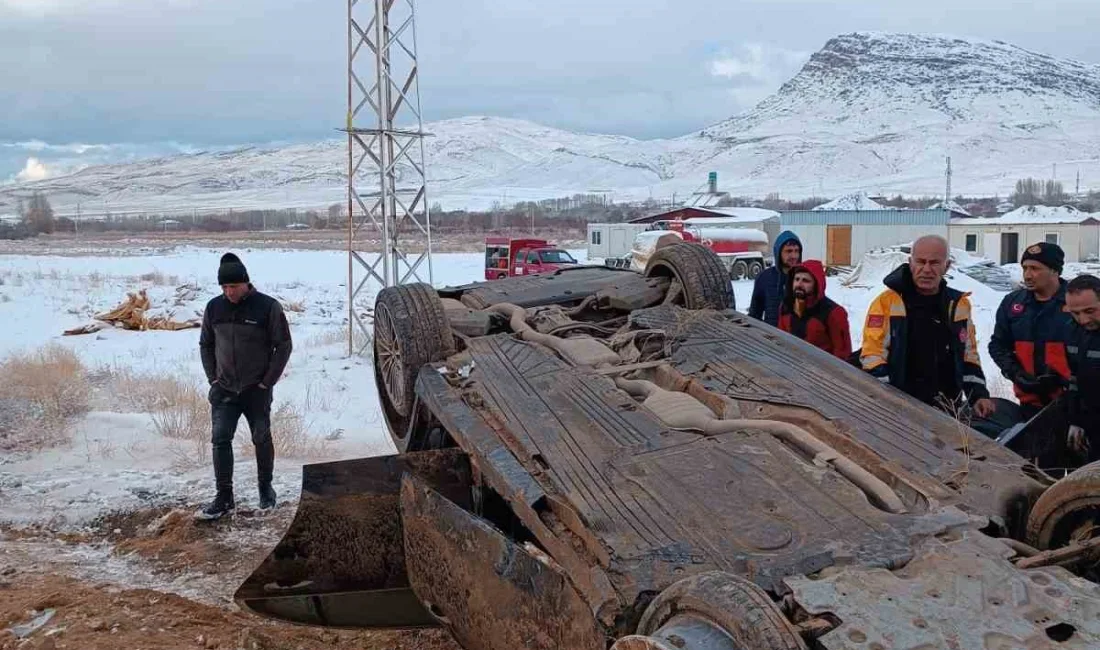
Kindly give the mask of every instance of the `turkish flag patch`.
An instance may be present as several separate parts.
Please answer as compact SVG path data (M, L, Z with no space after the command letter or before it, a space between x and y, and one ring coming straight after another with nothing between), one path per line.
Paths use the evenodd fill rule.
M965 343L967 341L968 337L968 331L965 329L961 329L959 332L958 337L960 341Z
M1020 303L1014 303L1011 307L1011 311L1014 315L1018 315L1023 313L1025 309L1024 304Z
M885 317L882 315L869 315L867 322L867 326L873 328L882 328L885 323Z

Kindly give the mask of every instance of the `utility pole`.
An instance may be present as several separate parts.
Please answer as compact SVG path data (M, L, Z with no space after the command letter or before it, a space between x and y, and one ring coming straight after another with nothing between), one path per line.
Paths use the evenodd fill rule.
M357 328L370 339L366 324L356 311L354 301L372 278L384 288L410 282L432 282L431 229L426 179L419 83L414 0L347 0L347 111L346 115L348 187L348 352L354 355L354 333ZM364 193L359 190L372 184L378 192Z
M1076 175L1075 198L1079 197L1080 193L1080 168L1078 168Z
M949 155L946 159L946 191L944 204L945 208L950 203L952 195L952 176L951 159Z

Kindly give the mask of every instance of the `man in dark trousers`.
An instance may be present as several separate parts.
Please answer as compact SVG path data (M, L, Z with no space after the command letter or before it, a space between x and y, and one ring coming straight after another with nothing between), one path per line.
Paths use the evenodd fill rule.
M1088 274L1075 277L1066 288L1066 308L1074 322L1069 333L1066 348L1071 377L1066 398L1069 427L1067 432L1066 445L1072 457L1068 458L1067 466L1080 465L1100 459L1100 377L1100 278Z
M782 231L775 240L773 247L774 265L762 271L755 280L748 315L774 326L778 326L780 307L783 300L789 270L802 261L802 242L792 231Z
M236 255L227 252L220 260L218 280L223 294L210 300L205 309L200 337L200 352L205 373L210 384L209 394L212 410L212 439L216 497L195 516L206 521L217 519L231 512L235 505L233 493L233 456L232 443L239 419L243 414L249 425L256 456L260 509L275 508L277 495L272 487L274 452L270 420L273 388L281 376L291 354L292 344L289 324L278 300L257 291L250 282L246 268Z
M997 400L997 410L1014 422L1027 421L1059 396L1067 384L1070 373L1065 346L1073 320L1066 310L1066 283L1060 276L1064 262L1064 252L1058 245L1044 242L1027 247L1021 258L1025 288L1009 293L1003 300L997 312L995 329L988 347L989 353L1005 377L1012 381L1019 407L1007 400Z
M879 379L896 387L919 400L953 415L972 413L977 417L970 425L988 435L996 434L1001 429L983 428L984 420L993 415L996 406L990 399L980 361L970 302L966 294L948 286L944 277L949 267L949 245L941 236L924 236L914 242L908 264L899 267L884 279L887 289L871 303L865 322L861 358L862 368Z
M826 275L822 263L817 260L808 260L790 269L788 281L779 319L779 328L847 362L852 353L847 310L826 297Z

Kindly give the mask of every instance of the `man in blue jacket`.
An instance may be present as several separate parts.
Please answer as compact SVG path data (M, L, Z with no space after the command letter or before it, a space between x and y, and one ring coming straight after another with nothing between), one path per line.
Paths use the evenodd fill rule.
M802 244L797 235L790 231L784 231L778 235L773 246L775 264L761 272L756 278L748 314L752 318L760 319L773 326L778 326L780 307L783 301L788 272L792 268L800 264L802 260Z

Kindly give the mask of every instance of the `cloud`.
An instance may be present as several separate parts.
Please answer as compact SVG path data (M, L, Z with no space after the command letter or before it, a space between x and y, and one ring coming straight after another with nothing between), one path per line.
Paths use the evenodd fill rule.
M21 171L16 174L16 180L23 182L42 180L46 178L50 175L49 171L45 165L35 157L28 158L24 167Z
M748 106L755 104L773 92L794 75L810 57L810 53L792 50L759 43L744 43L736 52L724 51L709 62L709 71L712 76L732 81L729 91L741 104Z

